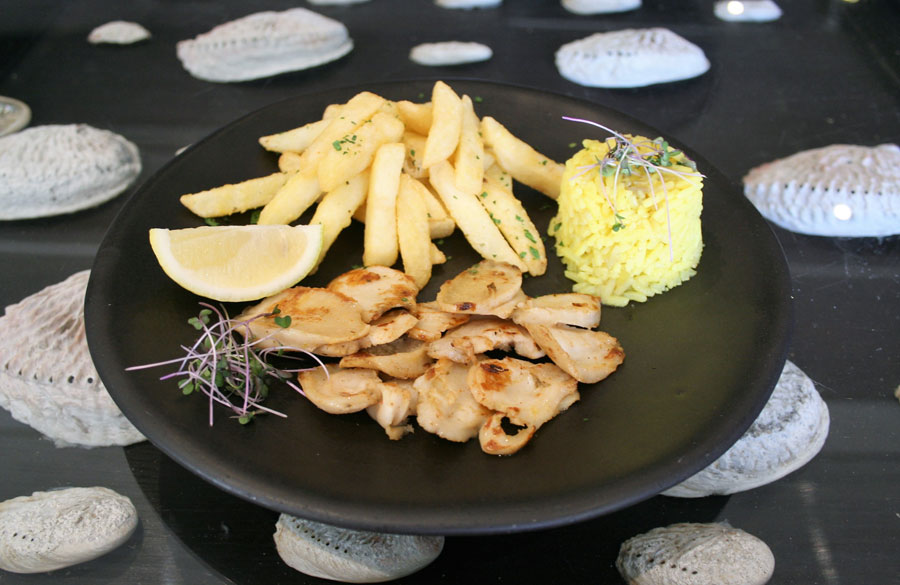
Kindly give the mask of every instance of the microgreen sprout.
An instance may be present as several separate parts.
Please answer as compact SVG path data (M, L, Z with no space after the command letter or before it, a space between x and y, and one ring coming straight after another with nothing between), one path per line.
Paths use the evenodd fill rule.
M271 381L281 381L303 395L302 389L290 380L295 373L311 369L307 367L289 369L276 367L267 361L272 355L287 359L303 359L300 354L310 357L324 367L317 357L301 349L287 346L268 346L269 336L254 339L249 324L258 319L271 317L279 327L290 327L290 315L280 315L281 311L277 306L272 311L241 320L232 319L224 308L201 302L202 308L197 316L189 318L188 323L201 334L191 346L182 345L185 356L155 363L129 367L128 371L145 369L167 365L177 365L177 371L161 376L160 380L179 379L177 386L185 396L198 391L209 397L209 425L213 425L214 406L218 404L228 407L241 424L246 424L260 414L267 413L282 417L287 415L261 405L268 395Z
M670 263L673 259L671 224L668 203L668 196L664 173L683 179L690 177L704 177L697 170L696 164L681 151L673 148L661 137L651 140L633 141L628 137L594 121L563 116L564 120L588 124L601 129L613 136L605 140L609 151L603 159L595 156L596 163L584 166L576 177L595 169L604 177L613 177L613 197L617 196L619 176L632 176L641 173L645 174L653 201L654 209L658 209L652 178L654 174L658 177L663 188L663 197L666 205L667 231ZM616 220L611 229L616 232L626 228L625 218L619 211L606 189L605 182L601 182L604 196ZM674 168L675 165L689 168L689 172Z

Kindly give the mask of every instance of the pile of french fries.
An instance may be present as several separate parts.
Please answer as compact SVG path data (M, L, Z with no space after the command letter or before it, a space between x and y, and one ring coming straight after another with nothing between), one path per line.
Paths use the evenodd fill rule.
M471 97L457 94L446 82L435 82L430 102L391 101L370 92L360 92L345 103L327 106L321 119L281 133L260 137L261 147L279 154L277 173L182 196L180 202L200 217L212 218L260 208L258 224L291 224L315 204L311 223L323 225L323 245L319 263L338 236L355 219L364 223L363 265L393 266L400 257L404 269L421 289L430 279L433 266L447 260L432 240L447 237L458 227L472 247L484 258L506 262L536 276L545 273L547 260L540 234L513 193L513 179L554 199L558 197L564 166L540 154L490 116L478 118Z

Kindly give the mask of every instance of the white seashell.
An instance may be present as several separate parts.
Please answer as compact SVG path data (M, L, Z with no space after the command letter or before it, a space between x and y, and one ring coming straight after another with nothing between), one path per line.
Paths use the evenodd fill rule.
M776 20L780 18L783 13L777 4L771 0L720 0L714 4L714 15L723 21L757 22L768 22Z
M0 502L0 569L16 573L38 573L51 571L91 560L106 554L126 542L137 527L138 519L136 510L130 499L104 487L72 488L36 493Z
M435 4L441 7L449 9L465 9L486 8L490 8L498 6L502 3L502 0L435 0Z
M567 10L573 13L585 15L590 14L615 13L633 10L640 8L642 4L642 0L561 0L561 5Z
M26 219L70 213L98 205L112 199L126 189L140 173L141 163L137 147L120 135L83 124L37 126L0 138L0 220Z
M309 0L309 3L315 5L347 5L360 3L370 1L368 0Z
M770 399L753 424L737 442L713 463L685 481L663 492L664 495L679 497L703 497L709 495L725 495L747 490L770 483L800 468L813 459L823 447L830 427L829 411L810 378L792 362L787 361Z
M291 567L308 575L338 581L356 583L384 582L411 574L423 568L437 558L443 549L444 536L422 536L387 534L345 529L282 514L277 521L274 538L279 555Z
M31 119L31 111L29 106L21 101L10 97L0 96L0 136L4 136L18 131L27 126Z
M745 194L765 218L788 230L810 235L856 237L881 237L900 233L900 147L895 144L884 144L873 147L839 144L799 152L788 157L761 165L751 170L743 179Z
M93 44L100 44L104 43L115 44L132 44L150 38L151 34L148 30L138 23L126 21L111 21L100 26L92 30L88 37L88 41Z
M410 52L409 58L416 63L427 66L439 66L463 64L488 60L492 57L492 51L490 47L480 43L470 42L447 41L449 42L426 43L415 46Z
M760 539L744 531L722 524L681 523L654 529L631 538L622 544L616 563L617 569L629 585L764 585L771 577L774 570L774 557L769 547Z
M304 8L295 8L280 12L266 11L253 14L218 26L192 39L180 41L176 46L177 54L186 70L199 79L216 82L230 82L251 80L314 67L337 59L352 51L353 45L346 27L340 22Z
M85 337L83 306L89 271L85 270L74 274L62 282L47 287L16 304L8 306L0 320L0 406L10 411L16 420L29 425L50 438L59 446L79 445L86 446L128 445L145 439L119 411L101 382L92 362Z
M604 87L613 88L638 87L690 78L706 73L710 65L702 49L665 28L629 29L604 33L596 33L585 38L563 45L556 53L556 65L561 75L572 82L591 87Z

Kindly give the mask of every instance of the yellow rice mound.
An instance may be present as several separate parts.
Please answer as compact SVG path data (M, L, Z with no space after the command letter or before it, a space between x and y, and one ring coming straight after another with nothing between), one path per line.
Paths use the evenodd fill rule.
M662 176L651 169L650 177L642 167L630 175L602 176L599 165L615 142L609 141L585 140L582 149L567 161L558 200L559 210L549 227L549 233L556 238L555 249L566 267L566 276L575 282L572 290L599 296L603 304L623 307L631 301L644 302L650 296L664 292L684 282L695 274L703 246L701 231L702 176L690 167L683 165L683 153L672 156L673 165L665 168L683 175L662 171ZM625 135L635 144L651 143L646 137Z

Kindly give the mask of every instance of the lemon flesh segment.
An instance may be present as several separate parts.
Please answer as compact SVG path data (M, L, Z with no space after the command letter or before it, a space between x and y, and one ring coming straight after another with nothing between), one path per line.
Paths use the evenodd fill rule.
M247 225L243 226L209 226L171 230L162 228L152 228L149 233L151 247L161 267L169 277L184 288L194 293L214 300L231 302L257 300L279 292L296 284L310 272L317 262L322 246L322 230L320 225Z

